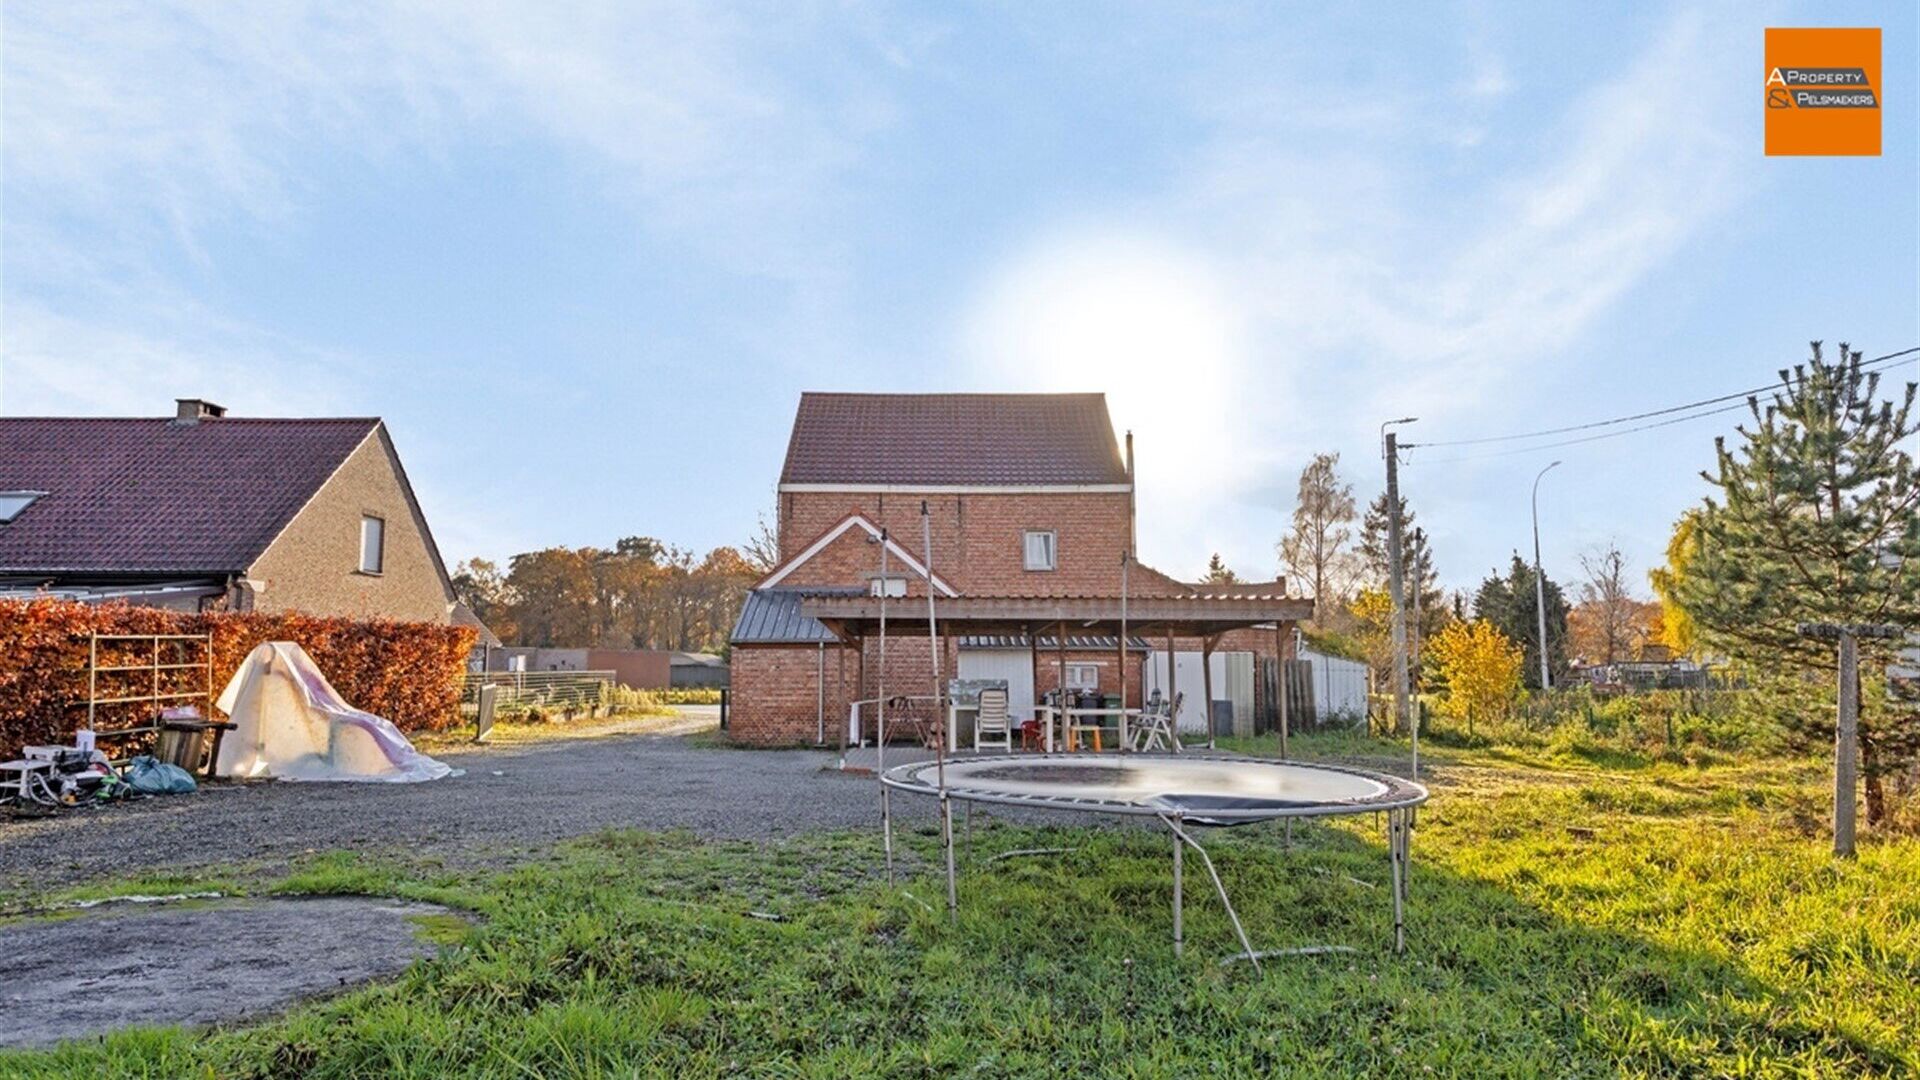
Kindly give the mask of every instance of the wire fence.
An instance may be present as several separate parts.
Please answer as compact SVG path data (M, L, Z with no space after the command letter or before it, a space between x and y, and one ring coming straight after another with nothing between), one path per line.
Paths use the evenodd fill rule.
M461 705L463 709L477 709L480 688L489 684L499 687L498 708L543 708L563 710L589 709L603 705L609 700L616 673L610 670L599 671L498 671L466 674L461 679Z

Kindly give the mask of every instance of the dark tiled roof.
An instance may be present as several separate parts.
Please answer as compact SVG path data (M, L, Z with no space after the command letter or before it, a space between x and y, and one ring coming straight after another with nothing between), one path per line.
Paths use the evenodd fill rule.
M875 394L803 393L797 413L781 478L781 483L921 485L1007 485L1122 484L1128 481L1103 394Z
M805 596L857 596L866 594L867 589L858 587L823 587L791 588L773 587L753 590L746 596L730 638L732 644L780 644L833 642L837 640L823 624L800 613L800 599Z
M9 524L0 525L0 572L235 573L246 570L292 517L380 422L376 419L208 419L186 425L165 419L0 418L0 490L47 491Z

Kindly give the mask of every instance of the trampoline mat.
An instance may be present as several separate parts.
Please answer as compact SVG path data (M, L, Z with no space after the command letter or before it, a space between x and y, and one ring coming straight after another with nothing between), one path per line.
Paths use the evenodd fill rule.
M1123 758L1002 758L950 761L944 766L947 789L964 799L969 793L1000 799L1056 803L1062 800L1128 806L1158 811L1179 811L1198 817L1221 812L1242 820L1269 812L1274 816L1317 808L1364 807L1399 800L1423 789L1397 780L1344 769L1249 759L1132 756ZM929 787L936 782L931 762L889 770L900 782Z

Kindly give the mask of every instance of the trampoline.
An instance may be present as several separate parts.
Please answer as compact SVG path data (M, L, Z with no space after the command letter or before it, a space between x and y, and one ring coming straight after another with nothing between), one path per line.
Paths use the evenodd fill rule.
M1194 825L1228 826L1275 820L1381 812L1386 820L1395 952L1404 951L1404 912L1408 861L1415 811L1429 796L1423 785L1387 774L1339 766L1236 757L1193 755L1025 754L915 762L882 771L881 781L886 789L940 800L950 909L957 909L951 801L1157 818L1174 838L1173 885L1173 939L1176 956L1183 951L1182 882L1184 849L1190 847L1201 857L1247 957L1257 967L1259 961L1208 854L1187 828ZM883 823L890 849L891 821L883 799Z

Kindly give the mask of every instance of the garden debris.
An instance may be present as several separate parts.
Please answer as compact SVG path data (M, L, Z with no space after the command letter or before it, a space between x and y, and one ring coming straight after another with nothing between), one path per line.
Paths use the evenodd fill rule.
M1286 957L1314 956L1357 953L1357 948L1341 945L1321 945L1259 951L1251 953L1241 952L1220 960L1222 966L1245 960L1257 962L1263 959Z
M987 858L984 862L993 862L1005 859L1023 856L1036 856L1069 853L1079 849L1072 847L1060 847L1058 848L1037 848L1015 849L993 855Z

